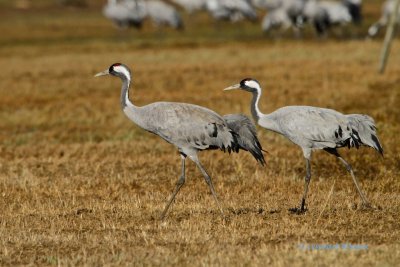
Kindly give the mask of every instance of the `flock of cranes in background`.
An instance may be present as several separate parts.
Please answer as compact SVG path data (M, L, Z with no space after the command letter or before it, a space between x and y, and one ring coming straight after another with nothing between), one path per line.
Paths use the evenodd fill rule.
M123 28L132 27L140 28L146 18L152 20L157 27L164 26L168 26L177 29L183 29L184 24L180 15L176 7L178 6L190 14L201 11L207 11L214 20L223 20L233 22L237 22L243 20L249 20L254 22L258 21L257 10L266 10L267 12L261 23L262 30L267 33L275 30L284 31L291 29L296 33L300 33L303 28L307 25L311 25L319 36L325 35L329 29L335 26L342 27L351 23L360 24L362 19L362 0L343 0L339 1L321 0L163 0L109 0L103 10L104 15L111 20L119 27ZM381 18L369 28L368 34L371 38L376 35L382 27L386 26L393 9L395 0L386 0L383 4ZM398 16L397 23L400 23L400 16Z

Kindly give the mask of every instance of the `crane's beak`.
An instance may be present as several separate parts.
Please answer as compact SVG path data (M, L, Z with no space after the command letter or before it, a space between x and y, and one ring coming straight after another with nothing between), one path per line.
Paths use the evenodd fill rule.
M240 89L241 85L240 87L240 84L236 84L231 86L230 86L224 89L224 91L233 90Z
M104 76L105 75L109 75L110 74L108 68L107 70L100 72L93 76L95 77Z

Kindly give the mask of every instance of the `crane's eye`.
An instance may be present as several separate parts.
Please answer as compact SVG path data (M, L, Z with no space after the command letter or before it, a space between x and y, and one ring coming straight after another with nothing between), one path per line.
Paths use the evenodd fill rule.
M242 86L246 86L248 81L252 80L250 78L246 78L244 79L240 82L241 87Z
M114 71L114 67L117 67L122 65L120 63L116 63L112 65L111 65L109 69L110 74L112 71Z

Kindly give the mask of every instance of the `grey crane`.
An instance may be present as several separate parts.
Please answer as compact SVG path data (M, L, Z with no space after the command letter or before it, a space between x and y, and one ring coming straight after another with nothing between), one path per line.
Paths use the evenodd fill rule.
M395 1L393 0L388 0L386 1L385 1L382 7L382 14L379 20L369 27L368 32L369 37L373 37L377 35L380 29L388 24L390 17L395 6ZM397 18L396 23L400 25L400 10L399 8L399 13L397 14Z
M278 8L272 10L265 15L262 21L261 25L262 29L265 33L269 32L273 29L278 28L284 31L293 26L293 22L284 8Z
M103 9L103 12L106 17L110 19L118 26L122 28L126 28L130 26L140 28L147 17L150 18L157 27L164 25L170 26L175 29L183 29L183 22L177 10L171 5L158 0L108 0L108 2Z
M163 2L159 0L149 0L145 1L141 0L136 0L134 1L142 2L145 7L147 12L147 16L150 17L153 22L156 26L166 25L179 30L184 28L183 22L180 15L176 9L170 4Z
M107 4L103 7L103 13L105 17L113 21L118 27L122 28L126 28L131 26L133 27L140 28L144 19L146 15L146 10L142 3L138 3L137 1L133 0L108 0Z
M185 161L186 157L192 160L200 170L222 214L223 210L219 202L210 176L206 171L200 162L197 155L198 151L213 149L219 149L230 152L237 152L241 149L250 152L255 158L259 162L264 166L265 162L262 152L262 148L257 138L254 124L246 116L238 114L228 115L222 117L213 111L203 107L191 104L170 102L156 102L140 107L133 104L129 98L129 89L132 78L130 69L125 64L115 63L106 70L95 75L95 77L106 75L112 75L118 77L122 80L122 85L120 99L121 107L126 116L140 127L158 136L177 147L181 157L181 174L174 190L166 205L164 210L161 215L161 219L164 218L171 204L185 181Z
M307 20L313 24L316 31L318 35L322 35L326 33L327 30L333 26L337 25L342 26L346 25L350 23L359 24L362 18L361 12L361 8L362 0L342 0L341 2L335 1L324 1L308 0L305 5L303 10L304 16Z
M200 11L205 9L206 7L206 1L208 0L169 0L172 2L180 6L186 10L187 12L191 14L197 11Z
M211 14L214 19L219 20L228 20L234 22L241 20L243 18L253 21L257 20L257 15L255 9L245 0L207 0L206 7L207 11Z
M303 22L303 11L306 1L307 0L286 0L276 1L270 1L271 8L270 6L268 13L264 17L262 23L262 28L264 32L267 32L274 28L280 28L285 30L291 27L296 31L302 26Z
M335 156L343 163L350 174L365 207L370 207L369 203L361 190L350 164L340 156L337 149L343 147L354 147L358 148L362 145L372 147L383 156L383 149L378 138L376 131L376 127L373 119L367 115L357 114L353 114L345 115L337 111L330 109L307 106L291 106L283 107L269 114L263 114L259 109L258 105L262 92L261 86L257 80L249 78L245 78L239 83L226 88L225 90L241 89L252 93L251 110L252 116L260 126L283 135L291 141L301 147L306 163L306 171L304 192L301 201L300 206L289 210L295 213L302 213L306 211L306 199L308 188L311 178L311 167L310 163L312 151L317 149L321 149Z

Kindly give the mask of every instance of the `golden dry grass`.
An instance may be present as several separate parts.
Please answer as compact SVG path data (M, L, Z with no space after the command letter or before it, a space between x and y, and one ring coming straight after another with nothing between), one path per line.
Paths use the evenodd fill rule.
M235 27L222 25L223 32L208 30L200 17L198 27L181 35L172 31L163 34L155 33L149 25L141 34L134 31L117 32L94 10L58 10L39 9L22 14L11 10L0 11L6 20L0 21L0 67L0 265L146 265L301 266L311 264L321 266L395 266L400 260L400 193L400 151L399 146L400 90L399 41L395 41L386 75L376 75L377 63L381 41L292 39L265 40L258 31L258 25L245 24ZM343 150L343 156L351 162L366 194L377 209L365 211L356 207L360 201L350 177L335 158L321 152L314 153L313 174L308 201L310 211L300 216L289 214L288 209L298 204L303 188L304 164L300 150L282 137L259 128L258 133L264 148L268 150L266 168L261 167L246 153L230 155L217 151L202 152L200 157L211 175L229 219L223 220L199 172L192 163L188 163L187 180L164 222L157 220L180 172L180 159L175 149L155 136L143 131L126 119L119 108L119 81L115 78L93 79L93 74L120 60L131 66L134 72L134 86L131 93L132 99L139 105L161 100L187 102L206 106L222 114L238 112L249 113L250 96L244 92L222 92L223 88L248 76L256 77L266 90L261 104L265 113L282 106L296 104L329 107L347 113L367 113L375 118L386 155L383 159L370 149ZM305 251L300 244L365 244L368 250L337 249ZM236 28L248 31L242 38Z

